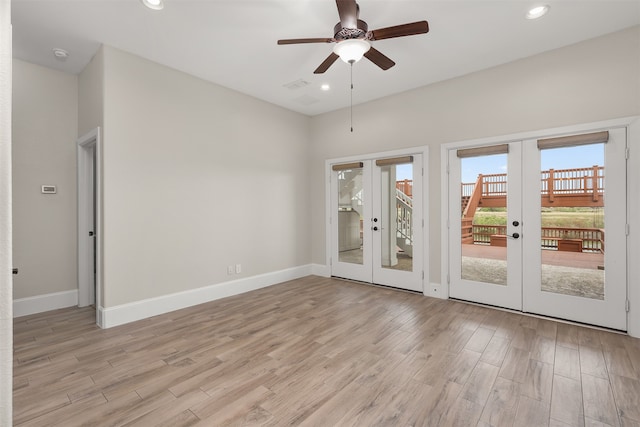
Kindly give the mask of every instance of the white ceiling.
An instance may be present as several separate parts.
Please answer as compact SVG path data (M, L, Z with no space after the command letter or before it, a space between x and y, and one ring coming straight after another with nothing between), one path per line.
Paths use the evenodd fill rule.
M334 0L166 0L163 11L148 10L139 0L12 0L13 52L15 58L72 73L80 73L103 43L301 113L313 115L349 106L349 65L338 60L324 75L314 75L313 71L331 52L333 44L276 45L277 39L333 36L333 27L339 20ZM355 64L353 71L354 85L353 100L356 104L494 66L640 24L640 1L617 1L549 0L550 13L535 22L524 18L526 11L540 2L536 0L458 0L436 1L414 0L359 0L361 18L373 29L422 20L429 21L430 30L428 34L372 42L374 46L398 64L386 72L365 59ZM66 63L57 61L52 53L52 48L63 48L71 53ZM282 86L300 79L310 83L305 88L291 89ZM332 90L323 93L319 86L327 82Z

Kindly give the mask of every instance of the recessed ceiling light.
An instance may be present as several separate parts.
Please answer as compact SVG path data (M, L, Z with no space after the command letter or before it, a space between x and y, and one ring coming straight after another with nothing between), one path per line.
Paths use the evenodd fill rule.
M537 6L532 8L527 12L526 17L526 18L531 20L533 19L537 19L545 15L549 10L549 6L547 5L540 5L542 6Z
M56 59L63 62L66 61L69 56L69 54L66 50L59 48L54 48L53 50L53 54Z
M330 85L325 83L321 85L321 89L322 91L326 91L330 90Z
M163 0L141 0L144 5L149 8L155 10L160 10L164 8Z

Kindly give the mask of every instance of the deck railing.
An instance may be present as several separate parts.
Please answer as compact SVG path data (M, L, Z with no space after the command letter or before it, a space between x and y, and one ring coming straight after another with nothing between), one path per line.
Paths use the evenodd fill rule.
M413 243L413 233L412 228L413 224L412 213L412 199L405 194L398 190L396 190L397 195L396 200L397 213L396 224L396 229L397 237L409 241L412 246Z
M595 252L604 253L605 247L605 230L597 228L571 228L549 227L541 227L541 247L545 249L558 250L558 241L565 240L581 240L581 247L583 252ZM469 244L491 244L491 236L506 236L507 225L473 225L469 219L462 219L462 243Z
M598 166L596 165L589 168L565 169L551 169L540 172L541 190L541 195L552 197L555 195L570 194L597 194L595 195L604 193L604 166ZM507 173L497 173L499 174L481 175L478 176L482 191L482 197L499 196L504 196L507 192ZM462 196L471 196L476 183L470 182L462 182Z
M590 168L567 169L559 170L549 169L551 170L541 172L541 194L547 196L553 201L554 196L569 195L588 194L593 195L594 201L598 201L598 196L604 194L604 167L595 165Z
M604 192L604 167L595 165L588 168L565 169L559 170L552 169L541 172L541 195L553 198L554 195L564 195L593 194L596 198ZM505 196L507 192L507 173L501 174L482 174L478 176L478 181L481 186L481 193L483 197L500 196ZM461 183L461 196L470 196L473 194L475 183Z
M604 253L605 247L605 230L596 228L571 228L549 227L542 227L542 248L557 249L559 240L582 240L582 252L597 252Z
M505 196L507 193L507 174L505 173L503 174L492 174L482 175L481 184L482 193L481 193L483 197L498 196Z
M462 183L461 186L461 196L464 197L470 197L472 196L475 185L475 183Z

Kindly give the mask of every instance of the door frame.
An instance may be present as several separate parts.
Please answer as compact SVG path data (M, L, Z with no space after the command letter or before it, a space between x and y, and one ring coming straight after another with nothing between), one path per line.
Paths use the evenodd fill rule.
M330 277L332 268L332 239L333 241L331 219L332 213L331 186L332 164L341 163L346 163L383 158L399 157L414 154L420 154L422 157L422 170L420 176L422 180L422 207L423 219L422 248L423 282L422 291L423 295L431 295L429 283L429 226L428 176L428 171L429 159L428 154L429 146L419 146L411 148L349 156L329 159L325 160L325 248L326 276ZM413 176L418 176L416 171Z
M100 128L96 127L81 137L77 141L78 223L77 235L78 253L78 306L82 307L90 305L93 299L96 309L96 324L102 328L101 316L102 310L102 250L102 198L101 194L102 182L101 178L102 150ZM95 295L92 285L94 273L92 269L95 255ZM89 231L94 231L93 239L89 238ZM95 224L91 226L95 217ZM95 254L93 250L95 240Z
M637 169L640 165L640 151L636 147L640 147L640 115L562 127L544 129L512 134L446 143L441 145L441 168L442 172L441 189L441 271L442 298L449 298L450 267L449 256L450 247L449 242L449 201L448 154L451 149L469 148L535 139L547 138L561 135L594 132L616 128L627 128L627 146L634 147L628 154L629 162L628 167L629 171L626 182L627 216L628 229L626 245L627 267L627 278L626 289L629 302L627 316L627 334L636 337L640 337L640 288L636 289L629 285L640 276L640 270L639 266L629 261L640 255L640 224L636 222L634 228L629 225L635 219L640 218L640 202L637 195L638 189L637 181L640 177L640 173Z

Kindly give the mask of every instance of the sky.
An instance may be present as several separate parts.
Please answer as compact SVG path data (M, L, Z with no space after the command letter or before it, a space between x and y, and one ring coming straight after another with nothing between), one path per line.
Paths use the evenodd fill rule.
M404 164L400 165L396 165L396 180L399 181L406 179L411 180L413 179L413 165L411 164Z
M581 146L542 150L541 157L541 170L547 170L551 168L558 169L565 169L589 167L604 164L604 144L593 144ZM462 159L462 183L475 183L478 174L491 174L506 173L507 164L507 156L506 158L506 154L467 158ZM406 179L413 180L412 164L396 165L396 176L398 181Z
M604 164L604 144L594 144L582 146L551 149L546 149L541 151L541 170L581 168ZM472 183L476 182L478 174L490 174L505 173L507 168L507 154L465 158L462 159L461 168L461 182L466 183Z

